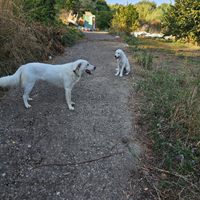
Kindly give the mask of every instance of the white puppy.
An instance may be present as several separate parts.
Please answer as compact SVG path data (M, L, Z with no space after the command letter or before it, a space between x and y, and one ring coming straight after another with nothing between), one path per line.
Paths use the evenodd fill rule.
M29 94L31 91L35 83L39 80L43 80L53 84L59 87L63 87L65 90L65 94L67 103L70 110L74 110L73 104L74 104L71 100L71 91L73 87L80 79L84 71L89 74L92 74L91 70L92 71L96 69L96 67L92 66L88 61L84 60L77 60L77 61L65 64L59 65L55 65L40 63L29 63L25 65L22 65L13 75L0 78L0 86L5 87L5 86L9 86L22 85L20 86L24 88L24 93L23 98L26 109L32 106L28 104L28 100L32 100L32 98L29 98Z
M114 75L118 76L118 74L121 78L123 76L123 72L124 70L126 71L126 75L128 75L130 71L130 67L129 62L124 52L120 49L118 49L118 51L117 49L115 53L115 57L117 60L117 69L116 67L117 73Z

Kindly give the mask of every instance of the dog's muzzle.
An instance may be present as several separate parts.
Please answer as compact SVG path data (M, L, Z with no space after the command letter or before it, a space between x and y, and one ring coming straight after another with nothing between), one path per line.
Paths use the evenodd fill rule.
M119 57L118 58L115 54L115 59L118 59Z
M86 69L85 72L91 75L92 73L90 70ZM93 71L97 68L95 67L94 66L94 70L91 71Z

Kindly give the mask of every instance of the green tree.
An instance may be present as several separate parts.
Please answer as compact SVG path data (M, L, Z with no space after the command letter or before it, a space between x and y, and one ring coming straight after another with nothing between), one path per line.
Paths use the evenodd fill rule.
M112 24L113 28L117 28L119 32L120 31L124 31L128 33L135 30L139 24L139 14L136 10L136 8L135 6L131 4L127 4L126 6L122 5L120 5L116 12L116 13L113 17Z
M88 10L95 10L96 8L96 2L93 0L80 0L79 3L80 1L79 6L80 8L84 8Z
M79 0L56 0L56 4L58 7L59 8L66 8L68 10L76 9L77 8L79 4Z
M135 6L140 5L149 5L154 9L155 9L157 5L155 1L150 2L149 0L143 0L135 4Z
M170 4L164 3L162 4L156 8L161 9L162 9L165 15L166 13L167 15L167 11L168 12L170 8Z
M146 15L145 20L149 21L152 20L159 20L163 21L164 19L164 15L166 15L170 7L170 5L165 3L162 4L154 9Z
M101 29L109 28L110 26L110 22L113 17L112 13L109 11L97 11L96 14L96 26Z
M161 26L165 28L164 35L165 33L165 36L171 35L175 36L176 41L177 40L179 39L192 42L197 42L198 45L200 45L200 0L192 0L194 1L188 0L175 0L175 4L174 5L170 5L170 8L168 14L164 16L164 21Z
M27 15L29 21L40 21L45 24L47 25L50 22L55 20L55 17L57 13L57 11L55 8L56 0L33 0L35 1L29 0L22 0L23 9L24 11Z
M135 8L136 7L139 14L139 18L141 19L145 19L147 16L148 15L153 12L156 8L157 4L153 1L154 2L151 2L147 0L144 0L140 2L135 4Z
M113 14L116 13L116 12L120 6L120 5L116 3L117 4L112 5L108 4L108 5L110 9Z
M101 11L109 11L110 9L105 0L97 0L96 3L96 10Z

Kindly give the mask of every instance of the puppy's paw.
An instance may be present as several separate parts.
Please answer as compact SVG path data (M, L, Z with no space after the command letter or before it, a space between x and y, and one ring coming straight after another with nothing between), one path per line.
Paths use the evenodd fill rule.
M128 75L130 73L128 72L125 74Z
M123 77L123 75L121 74L118 76Z
M33 99L29 97L28 100L30 101L34 100Z
M118 72L114 75L117 76L118 76L119 73Z
M75 105L75 103L73 102L71 102L71 105Z

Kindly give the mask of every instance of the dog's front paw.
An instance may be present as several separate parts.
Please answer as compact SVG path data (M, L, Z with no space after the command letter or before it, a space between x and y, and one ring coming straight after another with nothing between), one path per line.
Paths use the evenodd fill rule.
M31 105L27 104L24 106L27 108L31 108Z
M69 109L70 110L74 110L74 107L70 106Z
M118 72L114 75L117 76L118 76L119 73Z
M130 73L128 72L125 74L128 75Z
M123 77L123 75L121 74L118 76Z

